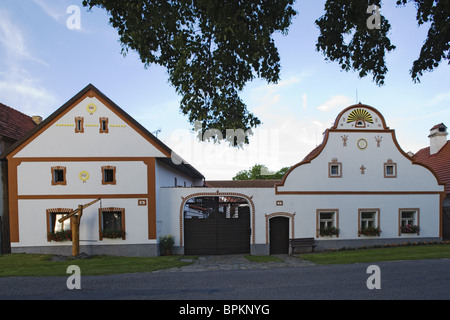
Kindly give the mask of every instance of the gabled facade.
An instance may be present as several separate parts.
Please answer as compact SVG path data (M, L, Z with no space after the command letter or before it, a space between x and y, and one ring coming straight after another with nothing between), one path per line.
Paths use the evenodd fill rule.
M187 185L203 186L203 176L189 164L174 165L171 160L172 151L92 85L89 85L13 146L6 154L8 165L10 237L13 252L48 252L71 253L70 242L59 242L54 235L70 229L68 222L59 224L58 220L63 215L95 199L102 200L84 211L80 227L81 250L88 253L151 256L158 254L157 240L160 232L162 218L159 214L159 193L162 186L173 186L175 180Z
M301 162L291 167L281 182L253 183L209 183L209 189L165 189L162 194L166 202L182 197L181 205L176 202L165 207L167 215L179 208L179 217L172 220L173 228L166 231L179 234L178 244L182 248L190 247L188 242L201 241L185 235L192 224L185 215L186 207L193 199L203 197L219 198L238 197L246 202L250 211L249 230L250 252L255 254L288 253L288 239L313 237L318 245L317 250L343 247L398 243L440 239L442 235L441 216L441 204L445 195L444 185L429 166L416 162L401 149L395 137L395 131L388 127L384 118L374 107L358 104L344 109L337 117L333 126L325 131L322 144L316 148ZM221 241L221 234L216 237Z

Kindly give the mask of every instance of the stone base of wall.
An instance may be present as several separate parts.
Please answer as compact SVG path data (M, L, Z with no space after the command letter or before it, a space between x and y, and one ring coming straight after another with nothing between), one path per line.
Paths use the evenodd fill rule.
M416 237L394 238L378 238L374 237L372 238L365 238L348 240L344 239L342 240L336 239L324 240L316 239L316 243L317 245L315 251L316 252L335 249L336 250L347 248L360 248L367 247L380 246L392 244L399 244L412 243L440 241L443 239L436 237Z
M80 254L83 253L89 255L105 255L118 256L141 257L151 257L159 255L159 245L153 244L131 244L129 245L97 245L93 246L85 245L80 245ZM48 254L68 256L72 256L72 245L67 246L47 246L25 247L12 247L12 253L44 254Z

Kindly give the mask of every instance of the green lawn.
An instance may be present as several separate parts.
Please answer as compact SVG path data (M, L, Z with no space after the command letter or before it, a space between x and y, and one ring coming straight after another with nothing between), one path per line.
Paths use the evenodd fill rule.
M426 259L433 259L450 258L450 245L446 244L439 245L404 246L384 248L357 250L346 250L342 251L318 253L307 254L303 254L299 257L317 264L340 264L359 263L383 261L411 260Z
M125 257L103 256L94 256L87 259L69 259L62 261L51 261L52 255L24 254L10 254L8 255L0 255L0 277L17 276L67 276L66 270L69 265L76 265L80 267L82 275L99 275L123 273L151 272L156 270L168 268L185 266L191 264L191 262L180 261L180 257L185 259L189 257L177 256L145 257Z

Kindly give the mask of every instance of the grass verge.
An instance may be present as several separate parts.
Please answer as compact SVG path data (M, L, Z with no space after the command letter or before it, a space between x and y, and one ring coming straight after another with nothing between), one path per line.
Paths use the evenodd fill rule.
M440 245L407 246L386 248L355 250L346 250L342 251L318 253L307 254L303 254L299 257L317 264L342 264L387 261L409 260L432 259L450 258L450 245L446 244Z
M29 254L9 254L7 255L0 255L0 277L19 276L67 276L66 270L69 265L75 265L79 266L83 275L101 275L125 273L130 273L151 272L162 269L185 266L193 262L180 261L181 258L186 259L194 257L177 256L145 257L127 257L105 256L93 256L86 259L69 259L61 261L52 261L52 255Z

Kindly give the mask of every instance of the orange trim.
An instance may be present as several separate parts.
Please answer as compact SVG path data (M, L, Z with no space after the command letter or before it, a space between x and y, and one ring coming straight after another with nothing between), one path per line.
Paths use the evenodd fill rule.
M100 198L105 199L127 199L140 198L147 197L147 194L61 194L59 195L55 194L50 195L21 195L17 196L17 200L26 200L47 199L51 199L55 200L60 199L96 199Z
M148 239L157 239L156 228L156 189L155 191L156 181L155 173L156 167L156 162L155 158L150 158L144 161L147 165L147 177L148 187L147 193L148 193L147 197L148 209Z
M10 235L10 242L19 242L19 229L18 206L18 194L17 171L17 167L20 165L20 161L13 159L8 159L8 187L9 213Z

